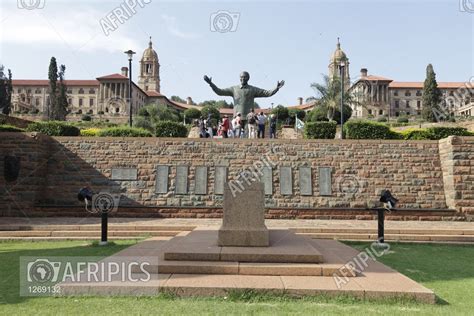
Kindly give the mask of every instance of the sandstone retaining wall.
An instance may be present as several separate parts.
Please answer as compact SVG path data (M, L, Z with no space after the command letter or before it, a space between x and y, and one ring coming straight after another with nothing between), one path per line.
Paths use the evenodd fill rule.
M400 201L399 207L413 210L405 213L389 214L387 218L412 219L458 219L460 214L449 215L448 208L453 208L459 212L472 213L474 205L472 191L474 180L474 168L471 164L474 147L474 137L455 137L439 141L331 140L261 140L211 139L193 140L184 139L138 138L31 137L26 133L3 133L4 137L0 143L2 170L4 155L21 155L22 166L19 179L12 183L6 183L0 170L0 206L4 215L14 215L24 213L43 215L71 215L72 210L82 216L83 209L77 199L77 192L81 187L90 186L96 192L104 190L122 193L120 214L129 216L154 215L167 217L221 217L222 195L214 193L216 167L227 166L228 180L238 179L241 172L256 163L260 166L267 161L273 166L273 194L266 196L267 216L274 218L351 218L367 219L374 218L373 213L364 210L371 201L378 200L380 189L389 189ZM155 193L157 165L170 166L168 193ZM177 166L189 165L188 194L175 194ZM329 167L332 171L331 196L321 196L319 184L319 167ZM301 195L299 167L311 167L312 196ZM207 194L196 194L195 170L202 165L207 167ZM291 179L280 179L279 169L283 166L292 167L291 195L280 194L280 183ZM137 169L136 180L112 180L113 168ZM446 209L445 213L438 216L432 209ZM356 213L347 209L360 209Z

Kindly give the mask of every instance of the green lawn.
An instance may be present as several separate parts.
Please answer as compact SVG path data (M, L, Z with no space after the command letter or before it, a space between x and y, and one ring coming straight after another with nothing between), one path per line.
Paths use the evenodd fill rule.
M438 296L438 304L433 306L406 301L365 301L344 297L335 298L315 297L297 299L284 296L254 295L250 293L232 293L226 298L208 298L182 299L166 296L137 298L133 297L101 297L37 298L19 297L19 256L106 256L132 245L136 241L120 241L115 245L107 247L97 247L88 242L71 241L67 242L0 242L0 315L76 314L152 314L166 315L189 314L256 314L279 315L284 314L327 315L403 315L407 314L442 315L474 315L474 246L418 244L392 244L390 253L381 258L381 261L435 291ZM348 243L359 249L363 249L369 244L359 243Z

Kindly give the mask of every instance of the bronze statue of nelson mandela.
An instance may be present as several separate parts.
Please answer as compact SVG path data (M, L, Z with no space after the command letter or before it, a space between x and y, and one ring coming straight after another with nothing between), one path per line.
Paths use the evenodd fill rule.
M248 84L250 76L248 72L244 71L240 75L240 80L241 84L231 87L224 89L220 89L213 83L211 78L206 75L205 74L204 79L210 86L217 95L224 96L229 96L233 97L234 101L234 115L240 112L244 121L248 114L254 107L254 99L261 97L270 97L277 93L279 89L283 87L285 82L283 80L277 82L277 87L272 90L266 90L255 87Z

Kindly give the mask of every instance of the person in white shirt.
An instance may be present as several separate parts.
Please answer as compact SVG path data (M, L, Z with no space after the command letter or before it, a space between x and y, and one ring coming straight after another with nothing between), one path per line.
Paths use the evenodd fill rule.
M260 138L265 138L265 126L267 118L265 114L262 112L261 111L257 117L258 127L258 132L257 137Z
M233 121L234 135L235 138L241 138L243 134L241 128L242 121L241 118L241 113L237 113L237 114Z
M248 132L248 138L252 138L250 139L256 138L256 128L257 118L254 112L254 109L252 109L250 113L249 112L247 116Z

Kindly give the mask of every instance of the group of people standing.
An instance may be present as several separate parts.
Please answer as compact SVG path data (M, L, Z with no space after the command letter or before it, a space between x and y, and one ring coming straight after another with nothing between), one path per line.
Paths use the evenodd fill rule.
M265 138L265 131L267 123L268 123L270 130L270 138L276 138L277 119L273 113L268 117L262 112L256 114L253 108L244 118L241 113L237 113L230 121L228 114L224 116L219 123L217 129L212 128L209 117L207 120L203 119L199 120L200 134L201 138L215 137L216 136L224 138L248 138L252 139L259 138Z

